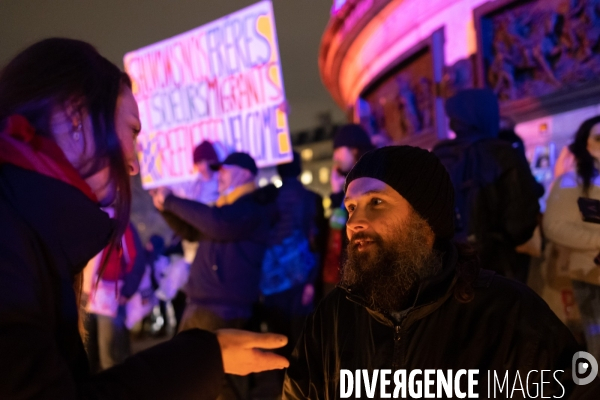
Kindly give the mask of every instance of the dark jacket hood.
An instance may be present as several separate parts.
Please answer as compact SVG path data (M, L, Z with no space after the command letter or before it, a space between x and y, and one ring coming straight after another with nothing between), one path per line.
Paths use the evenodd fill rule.
M495 95L491 90L485 89L468 89L459 92L455 95L447 99L445 107L448 116L450 120L450 127L456 134L457 139L472 137L497 137L499 130L499 108L498 101Z

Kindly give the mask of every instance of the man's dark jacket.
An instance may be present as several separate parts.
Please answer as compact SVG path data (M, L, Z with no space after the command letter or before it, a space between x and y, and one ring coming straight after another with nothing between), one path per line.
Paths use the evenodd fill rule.
M219 344L215 336L211 333L195 330L179 334L172 340L131 357L122 364L95 375L90 375L88 363L78 328L78 313L76 297L73 288L74 276L80 273L89 260L106 246L114 228L114 222L78 189L55 179L10 165L0 165L0 302L0 399L34 398L39 399L214 399L220 391L223 377L223 369Z
M302 336L294 350L284 385L284 399L340 399L340 369L369 371L370 377L374 369L407 370L407 375L414 369L432 369L441 370L478 369L480 398L487 398L487 370L497 370L502 381L506 370L512 371L509 380L511 390L517 369L524 383L529 370L565 370L557 375L567 394L562 398L583 399L598 399L600 394L600 377L592 384L575 388L571 375L571 359L579 348L572 335L540 298L527 287L483 269L475 286L473 300L467 303L459 302L454 296L457 251L453 248L446 253L443 272L433 280L421 286L412 306L401 311L397 319L387 314L368 309L360 298L339 287L323 300L306 325ZM543 379L554 384L545 385L544 396L561 395L562 391L550 374L546 373ZM530 382L540 382L540 374L531 373ZM380 398L380 389L378 385L374 398ZM393 381L387 392L392 393L394 386ZM499 398L507 398L498 392ZM365 397L364 385L361 393ZM517 391L515 398L522 392Z
M197 253L190 270L190 276L185 288L189 301L202 306L227 319L250 317L252 306L259 298L259 285L262 263L269 239L270 230L278 216L276 204L277 190L272 184L241 197L232 204L219 207L212 207L196 202L169 195L165 200L163 215L171 227L184 239L199 242Z

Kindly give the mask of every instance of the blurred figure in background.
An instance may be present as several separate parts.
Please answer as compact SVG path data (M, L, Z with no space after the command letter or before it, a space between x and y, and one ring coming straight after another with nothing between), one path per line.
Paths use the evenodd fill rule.
M211 165L217 164L220 160L214 146L211 142L205 140L196 146L192 154L195 172L199 173L197 179L193 182L180 185L185 189L181 192L173 191L177 196L211 206L215 204L219 196L217 172L211 169ZM189 270L195 258L198 247L198 242L180 238L181 247L183 252L183 258ZM177 321L176 325L178 330L184 312L186 300L186 296L184 291L178 290L172 301ZM173 260L177 265L174 270L183 267L178 260Z
M541 222L541 214L538 215L538 223L531 238L526 242L516 247L516 253L514 257L514 262L513 271L523 271L521 279L523 283L531 282L529 278L529 273L532 268L537 268L542 257L543 243L540 226ZM498 135L499 139L509 143L519 154L524 161L529 165L529 161L527 160L525 144L521 137L515 131L516 124L513 120L507 117L500 117L500 129ZM538 199L543 197L546 191L543 184L537 181L534 175L534 179ZM535 263L532 267L532 256Z
M278 165L277 170L283 185L279 188L276 202L279 215L277 223L272 229L269 245L263 263L261 282L261 292L263 296L263 316L269 332L280 333L289 337L288 345L279 352L285 357L289 357L300 334L306 317L312 312L315 292L315 284L320 268L324 240L321 236L325 233L326 225L321 196L305 188L298 178L302 170L300 155L294 151L292 163ZM280 394L284 376L283 371L273 371L271 375L276 375L278 385L274 394Z
M252 316L253 306L259 299L259 285L262 263L268 243L270 230L276 221L277 215L275 204L277 189L272 184L257 190L255 182L257 167L251 156L245 153L232 153L221 163L213 166L218 172L219 191L220 195L215 207L176 197L164 189L153 192L153 201L171 227L184 239L199 242L198 250L191 267L189 279L185 287L188 300L179 329L183 331L196 328L213 331L224 328L244 328ZM246 380L229 378L220 398L227 399L246 395L248 388Z
M569 148L576 161L576 172L568 172L559 177L554 184L547 202L547 207L543 223L544 232L548 239L566 249L568 259L567 266L569 275L572 279L574 296L578 305L589 352L600 360L600 206L600 179L598 175L598 167L600 160L600 115L583 122L579 128L572 143Z
M312 311L314 292L314 282L318 275L323 249L323 236L326 224L321 196L305 188L298 178L302 170L301 160L298 152L293 152L293 162L279 165L277 171L282 180L282 185L278 190L276 202L279 215L276 225L272 229L267 253L263 262L263 274L261 280L261 292L265 297L265 306L279 315L270 319L271 325L281 323L289 330L298 331L302 326L304 317ZM293 336L288 336L293 347Z
M457 93L446 101L446 111L450 121L450 126L456 135L456 139L440 141L432 151L440 159L450 174L455 190L456 240L474 244L480 253L482 264L500 274L527 283L528 264L517 261L521 256L515 248L531 239L538 222L539 207L538 198L538 186L531 173L525 158L510 144L498 138L499 124L499 108L497 99L493 92L486 89L469 89Z
M347 246L347 240L345 232L345 226L348 216L343 204L344 195L343 188L346 177L352 168L364 153L374 148L366 131L363 127L357 124L349 124L341 126L334 138L333 165L331 179L332 193L330 197L332 213L329 222L329 231L323 269L323 298L336 286L340 279L341 266L343 265L344 253Z
M84 271L83 294L85 301L85 312L84 327L86 332L85 345L93 372L97 372L109 368L122 362L131 355L131 350L129 330L126 325L127 313L127 303L137 291L146 269L146 257L138 233L130 222L124 234L120 251L110 251L106 249L88 263ZM100 270L103 265L105 270Z
M204 204L212 205L217 201L219 194L218 187L217 174L209 167L219 162L219 159L213 145L207 141L203 141L194 149L193 156L193 160L195 169L198 173L198 178L194 184L194 188L192 192L192 199Z
M526 154L525 145L521 137L516 133L515 129L516 125L514 121L507 117L500 117L500 128L498 134L498 138L507 142L522 156L522 158L526 160Z

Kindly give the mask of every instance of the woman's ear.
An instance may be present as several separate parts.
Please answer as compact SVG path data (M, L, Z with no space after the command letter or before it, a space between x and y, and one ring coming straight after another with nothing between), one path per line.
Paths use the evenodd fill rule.
M54 107L51 119L52 134L55 141L62 150L69 161L81 174L86 164L88 164L93 156L93 139L91 122L85 109L80 102L74 100L70 100Z

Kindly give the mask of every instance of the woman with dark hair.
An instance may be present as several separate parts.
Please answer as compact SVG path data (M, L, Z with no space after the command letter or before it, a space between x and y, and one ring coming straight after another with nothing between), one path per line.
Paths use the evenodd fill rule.
M138 354L120 365L91 376L78 327L78 304L81 291L81 271L88 261L108 244L111 251L120 251L119 244L129 221L131 194L129 176L139 171L135 153L135 137L141 128L138 111L129 77L103 57L90 44L70 39L48 39L35 44L23 51L0 72L0 227L0 336L0 398L39 398L60 399L83 398L215 398L220 390L224 372L242 374L287 366L287 361L273 354L258 352L254 347L275 348L285 344L285 338L273 335L266 336L238 331L221 331L214 334L194 329L178 335L173 340ZM99 208L111 205L115 208L115 219L111 218Z
M569 148L576 161L576 172L568 172L558 178L554 184L547 202L547 207L543 222L544 232L550 241L568 250L568 264L569 274L572 279L574 295L580 310L588 351L596 357L600 359L600 260L599 255L600 247L600 210L596 205L600 199L600 179L598 172L600 157L600 115L583 122L579 128L572 143Z

